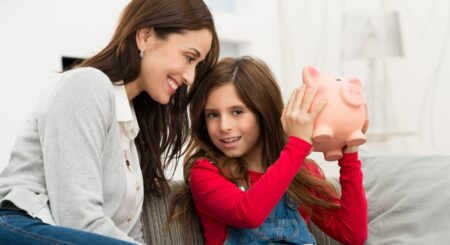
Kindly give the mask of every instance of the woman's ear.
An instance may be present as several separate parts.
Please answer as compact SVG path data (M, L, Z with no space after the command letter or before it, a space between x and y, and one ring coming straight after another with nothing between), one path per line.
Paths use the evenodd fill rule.
M155 37L154 29L151 27L140 28L136 33L136 43L139 50L142 50L146 46L149 41Z

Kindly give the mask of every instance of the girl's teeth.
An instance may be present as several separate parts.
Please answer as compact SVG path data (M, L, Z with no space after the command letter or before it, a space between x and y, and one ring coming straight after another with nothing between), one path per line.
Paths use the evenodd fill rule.
M235 138L224 139L223 142L228 143L230 143L238 140L240 138L238 137L233 137Z

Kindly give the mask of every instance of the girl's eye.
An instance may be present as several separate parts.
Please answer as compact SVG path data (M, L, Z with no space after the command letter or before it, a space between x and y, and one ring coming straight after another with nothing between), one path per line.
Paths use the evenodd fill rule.
M218 116L217 113L212 112L208 112L207 114L206 112L206 118L210 119L214 118Z
M233 113L233 115L238 115L244 113L244 111L242 110L234 110Z

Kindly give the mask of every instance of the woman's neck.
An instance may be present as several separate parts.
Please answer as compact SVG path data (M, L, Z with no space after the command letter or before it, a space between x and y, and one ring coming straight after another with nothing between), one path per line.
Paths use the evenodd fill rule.
M138 79L137 79L133 81L126 84L125 83L125 88L127 95L128 99L130 102L138 95L144 90L140 85L140 83Z

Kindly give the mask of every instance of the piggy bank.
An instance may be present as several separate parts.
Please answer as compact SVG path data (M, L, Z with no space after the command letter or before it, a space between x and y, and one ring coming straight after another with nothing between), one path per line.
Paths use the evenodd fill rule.
M327 98L327 103L324 109L316 119L312 138L313 142L312 146L314 151L323 152L324 156L327 161L332 161L340 159L343 156L342 149L345 145L352 146L360 145L365 143L366 139L362 129L367 118L366 108L361 84L360 80L355 78L347 79L339 76L322 74L312 67L307 67L303 69L303 83L308 87L317 87L317 95L313 101L311 109L313 109L323 98Z

